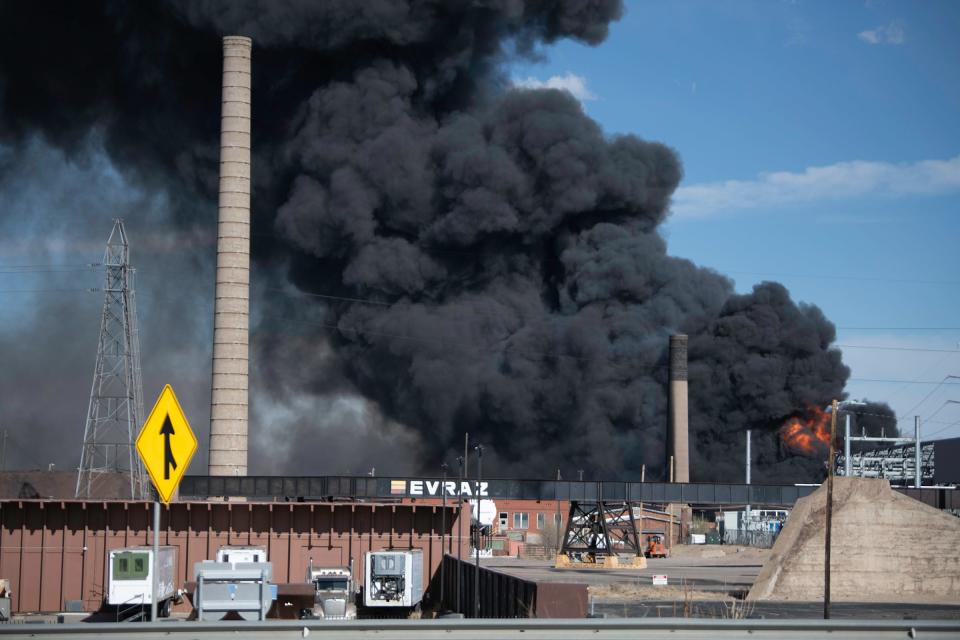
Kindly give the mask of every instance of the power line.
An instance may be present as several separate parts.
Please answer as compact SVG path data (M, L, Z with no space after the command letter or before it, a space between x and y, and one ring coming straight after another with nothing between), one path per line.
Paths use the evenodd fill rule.
M960 331L960 327L860 327L838 326L837 330L848 330L877 331Z
M938 409L928 416L928 420L932 418L938 414L946 407L952 404L960 404L960 402L951 400L945 400Z
M284 319L288 322L324 327L328 329L369 335L438 344L444 344L444 341L433 338L426 338L359 328L345 327L335 324L313 321ZM569 358L584 361L592 361L592 358L567 354L510 349L498 349L470 346L459 342L457 346L499 353L517 353L525 355L532 355ZM960 382L956 383L941 381L905 380L891 379L849 378L848 381L880 383L927 384L941 385L960 386Z
M60 289L0 289L0 293L54 293L77 292L100 292L103 290L99 288L64 288Z
M898 351L921 352L956 353L960 354L960 349L946 349L924 348L901 347L872 345L860 345L834 344L833 347L859 349L881 350Z
M393 306L393 303L368 299L338 296L330 294L325 294L313 292L301 291L292 292L288 290L279 288L264 288L265 291L275 292L290 295L294 294L325 299L361 303L382 306Z
M915 410L924 404L942 385L948 383L946 382L952 378L955 379L960 379L958 376L946 375L937 386L933 389L917 403L912 407L904 413L908 415L912 414Z
M24 270L38 270L40 271L54 269L85 269L101 267L103 263L84 263L80 264L65 264L61 265L53 264L38 264L16 265L0 265L0 271L9 269Z
M951 383L943 381L933 381L911 380L887 379L857 378L848 378L849 381L867 382L876 383L891 383L914 384L928 384L937 385L960 386L960 382L956 383Z
M278 288L266 288L263 290L290 295L300 295L325 299L381 306L392 306L396 303L364 298L340 296L332 294L304 291L294 291ZM886 350L932 352L960 353L959 349L936 349L876 346L870 345L856 345L836 344L832 346L844 348L856 348ZM878 327L873 328L867 327L837 327L838 329L851 330L960 330L960 327L914 327L888 328Z
M802 274L759 272L715 269L721 273L788 278L839 280L870 281L890 283L926 284L949 285L960 285L960 281L950 280L934 280L893 278L873 276L857 276Z
M428 338L384 332L373 330L339 326L335 324L304 320L294 320L284 318L285 322L323 327L332 331L352 332L357 334L392 338L432 344L453 346L451 343L433 338ZM497 348L461 343L457 342L455 346L470 350L494 353L510 353L522 355L561 358L565 358L587 362L592 362L594 358L564 354L512 348ZM654 368L666 368L666 364Z
M930 438L946 431L952 427L960 424L960 420L957 420L938 430L930 434L923 436L924 438L929 440ZM927 421L930 422L935 422L933 421ZM942 422L939 424L943 424Z
M65 274L76 273L95 273L97 270L93 268L87 269L58 269L36 270L0 270L0 276L27 275Z

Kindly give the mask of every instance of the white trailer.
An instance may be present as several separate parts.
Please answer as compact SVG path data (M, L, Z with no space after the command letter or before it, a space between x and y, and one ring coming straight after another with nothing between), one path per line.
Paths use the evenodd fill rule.
M218 549L216 557L216 562L245 563L263 563L267 562L267 552L265 547L261 546L225 545Z
M174 584L176 565L176 548L172 546L159 546L158 563L153 563L153 546L136 546L112 550L109 555L108 564L108 576L107 605L121 609L147 608L156 600L158 607L158 616L163 617L169 616L173 599L178 595ZM153 570L156 565L158 580L158 593L153 595Z
M423 554L421 549L366 552L365 554L363 600L364 606L382 608L386 607L411 609L419 606L423 596Z

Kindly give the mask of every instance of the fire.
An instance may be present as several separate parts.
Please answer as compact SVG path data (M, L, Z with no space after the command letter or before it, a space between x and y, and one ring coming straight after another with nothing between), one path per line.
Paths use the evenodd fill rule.
M829 426L830 414L817 407L808 407L806 417L794 417L790 419L781 427L780 434L785 446L800 453L811 456L821 455L825 448L829 446L830 439Z

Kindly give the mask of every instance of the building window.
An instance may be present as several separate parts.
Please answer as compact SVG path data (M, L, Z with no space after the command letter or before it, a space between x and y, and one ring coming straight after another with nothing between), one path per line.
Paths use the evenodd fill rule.
M529 520L527 512L515 512L513 515L513 529L529 529Z
M561 515L557 513L555 514L554 515L554 520L555 524L559 527L561 525L562 519Z
M543 530L545 526L545 515L542 511L537 514L537 529Z
M499 526L500 530L505 530L508 526L508 512L499 512Z

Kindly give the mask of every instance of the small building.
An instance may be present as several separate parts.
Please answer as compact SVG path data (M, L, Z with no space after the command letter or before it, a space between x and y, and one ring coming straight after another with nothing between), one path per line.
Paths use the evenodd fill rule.
M723 543L767 547L772 545L787 519L790 511L782 509L744 509L738 510L717 512L716 517L717 526L720 530L720 536Z

